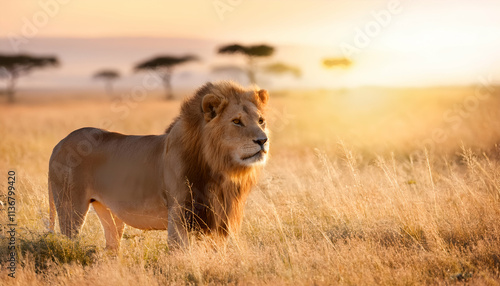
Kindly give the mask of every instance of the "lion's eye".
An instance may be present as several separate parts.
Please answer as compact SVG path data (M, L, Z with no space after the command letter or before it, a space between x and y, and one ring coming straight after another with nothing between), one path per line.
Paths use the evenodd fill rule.
M241 126L242 124L241 120L237 119L233 119L232 122L237 125Z
M262 125L265 121L264 120L263 118L260 118L258 122L258 123Z

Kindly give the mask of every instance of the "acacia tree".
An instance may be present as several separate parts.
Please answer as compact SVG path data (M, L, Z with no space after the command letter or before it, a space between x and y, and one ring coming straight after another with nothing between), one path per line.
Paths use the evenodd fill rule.
M198 60L198 57L191 55L181 57L169 56L159 56L142 62L135 66L135 71L151 70L157 73L163 81L166 91L166 99L172 99L174 98L172 90L171 80L174 69L178 65L192 61Z
M229 45L226 45L219 48L218 51L219 54L240 54L245 56L247 60L247 73L249 80L252 84L256 84L256 79L255 74L256 68L255 63L255 59L259 57L266 57L271 56L274 52L274 47L265 44L257 45L245 46L238 44L233 44Z
M39 68L43 68L51 66L58 66L59 62L57 58L52 56L46 57L39 57L27 55L0 55L0 68L3 72L2 71L3 77L7 78L7 85L6 92L8 99L9 104L14 102L15 89L17 81L20 76L26 75L35 69Z
M103 80L105 84L105 88L106 92L109 96L113 96L113 83L120 77L120 73L117 71L109 69L105 69L97 72L93 75L93 78L101 80Z

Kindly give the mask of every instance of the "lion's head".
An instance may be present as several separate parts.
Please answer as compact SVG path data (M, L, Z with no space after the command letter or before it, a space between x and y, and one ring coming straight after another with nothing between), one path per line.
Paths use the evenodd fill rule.
M181 177L186 180L191 193L188 197L186 219L190 228L227 235L231 229L235 232L239 227L243 213L243 208L246 197L255 183L261 166L265 165L269 150L269 137L265 115L266 108L269 96L266 90L256 89L245 89L233 82L221 81L204 85L191 97L182 104L180 115L170 126L166 131L167 135L172 131L172 140L181 148L182 170Z
M184 104L182 113L190 115L189 123L197 122L201 151L205 162L215 171L232 172L245 172L255 167L263 165L266 161L269 149L269 139L268 130L266 125L265 112L269 96L266 90L260 89L245 89L232 82L223 81L204 85L198 90L194 98ZM194 109L198 110L194 114Z
M268 94L266 90L246 90L232 83L222 82L212 86L207 94L203 96L202 107L205 122L202 139L204 148L204 156L212 162L218 162L223 165L215 168L242 169L264 164L266 161L269 149L269 140L265 117L265 109L268 99Z

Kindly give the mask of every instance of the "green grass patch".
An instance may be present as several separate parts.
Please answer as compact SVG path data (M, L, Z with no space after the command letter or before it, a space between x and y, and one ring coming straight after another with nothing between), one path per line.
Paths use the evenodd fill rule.
M85 243L80 239L72 240L64 236L50 233L43 234L30 234L29 237L23 237L18 240L17 253L22 266L24 266L24 258L30 256L34 262L36 271L39 272L47 268L50 261L58 265L64 264L75 263L85 266L93 264L97 259L98 252L96 247Z

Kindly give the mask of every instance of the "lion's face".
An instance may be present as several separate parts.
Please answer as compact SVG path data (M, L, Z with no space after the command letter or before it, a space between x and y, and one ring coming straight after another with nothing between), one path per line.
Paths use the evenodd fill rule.
M237 105L228 106L226 111L222 115L220 119L220 123L223 127L222 144L226 145L234 162L240 165L246 166L250 166L254 164L263 164L266 160L269 147L268 132L266 126L266 121L262 112L253 104L248 102Z
M226 95L222 94L215 95L211 94L205 97L203 101L203 108L206 122L204 138L209 142L206 142L205 154L219 162L219 167L238 169L263 165L266 161L269 149L269 139L267 125L264 112L268 97L267 91L261 90L259 91L248 91L238 94Z

